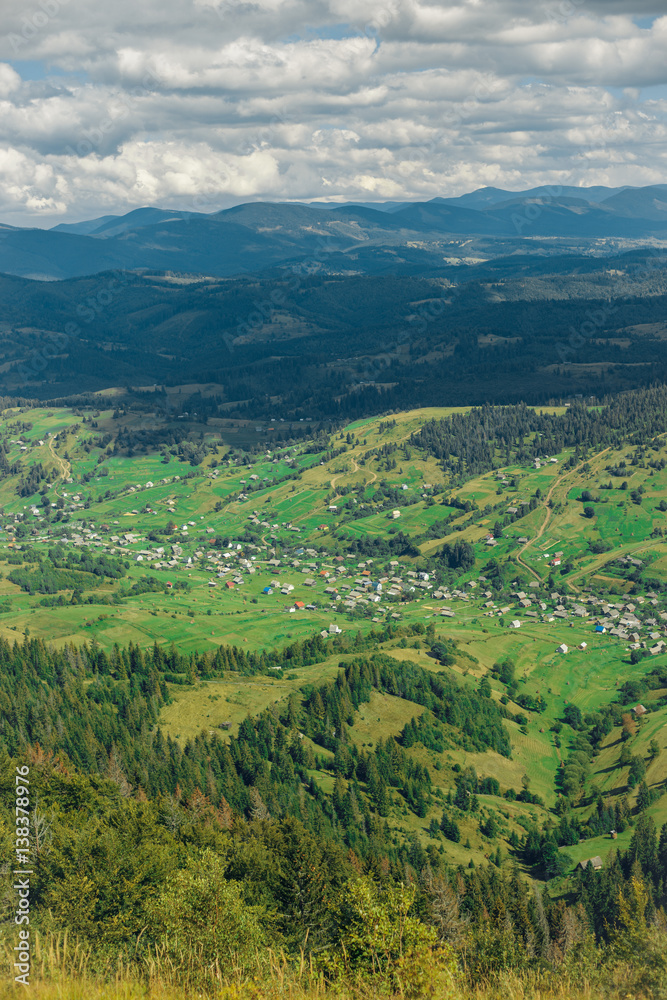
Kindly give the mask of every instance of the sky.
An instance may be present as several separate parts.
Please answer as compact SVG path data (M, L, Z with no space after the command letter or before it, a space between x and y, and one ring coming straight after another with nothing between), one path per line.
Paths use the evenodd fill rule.
M488 185L517 191L539 185L641 185L667 182L667 1L591 0L457 0L255 0L0 0L0 220L6 224L41 227L128 211L146 205L210 212L241 202L262 200L401 201L458 195Z

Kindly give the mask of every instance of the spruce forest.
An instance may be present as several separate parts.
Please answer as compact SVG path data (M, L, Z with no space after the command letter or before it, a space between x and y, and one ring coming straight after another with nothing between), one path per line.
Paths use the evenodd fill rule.
M542 407L519 404L392 411L346 422L197 417L201 390L179 393L177 414L148 413L145 393L119 389L110 405L91 393L45 405L20 397L3 398L0 428L0 752L3 936L8 964L18 916L16 869L29 861L31 990L37 996L114 997L486 997L660 998L667 980L667 535L667 389L654 386Z

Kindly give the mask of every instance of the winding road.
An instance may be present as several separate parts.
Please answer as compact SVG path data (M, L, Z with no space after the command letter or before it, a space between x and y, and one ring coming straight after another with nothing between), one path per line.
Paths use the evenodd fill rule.
M65 482L70 475L71 469L71 464L57 454L54 447L54 440L52 436L48 442L48 448L51 455L54 460L59 471L59 478ZM57 490L55 490L56 494L57 496Z
M517 562L533 576L538 581L542 583L542 577L521 558L526 549L535 544L543 535L551 519L552 514L552 510L549 504L556 489L570 476L574 475L584 467L585 461L583 461L573 469L557 478L551 486L542 503L545 508L545 517L543 522L534 538L525 543L516 556ZM595 457L599 458L611 449L607 448Z
M332 489L335 489L335 484L338 479L342 476L348 474L347 471L337 473L331 480L330 483ZM350 459L353 466L352 472L355 473L359 471L359 467L354 458L350 455Z

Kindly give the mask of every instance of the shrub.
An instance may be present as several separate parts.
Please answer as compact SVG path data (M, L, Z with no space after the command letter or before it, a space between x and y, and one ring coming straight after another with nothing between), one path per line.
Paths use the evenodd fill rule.
M434 928L426 925L409 913L416 893L402 885L380 889L367 876L348 882L335 914L339 938L338 947L323 960L327 971L355 981L372 978L378 991L393 990L404 996L419 996L432 986L438 974L452 980L455 968L454 953L448 946L435 950L437 935Z
M207 848L199 857L190 859L185 867L171 876L151 907L156 933L164 949L165 956L172 961L178 980L193 985L208 986L221 983L231 970L243 971L255 964L258 950L265 943L258 908L247 906L243 899L241 883L225 879L225 860Z

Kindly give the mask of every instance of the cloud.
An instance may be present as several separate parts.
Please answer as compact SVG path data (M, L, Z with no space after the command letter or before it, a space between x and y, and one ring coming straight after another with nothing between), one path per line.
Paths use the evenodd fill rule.
M220 207L246 199L409 199L454 194L489 183L514 189L542 183L649 183L666 181L666 105L644 91L666 83L667 4L592 0L548 0L531 7L522 0L229 0L123 0L104 5L87 0L31 0L19 5L5 1L0 41L0 208L4 221L51 226L62 219L124 211L149 203L175 207Z
M17 72L9 65L5 63L0 63L0 98L5 98L18 89L21 83L21 78Z

